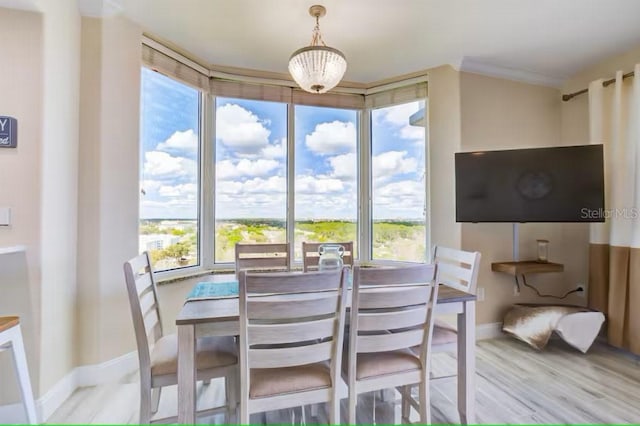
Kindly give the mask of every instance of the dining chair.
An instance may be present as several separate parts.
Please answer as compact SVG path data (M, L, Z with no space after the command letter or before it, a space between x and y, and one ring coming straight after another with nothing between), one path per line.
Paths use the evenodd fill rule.
M438 266L438 284L443 284L447 286L466 293L476 294L477 288L477 282L481 257L479 252L472 252L448 248L440 246L435 246L433 252L433 263ZM432 353L449 352L453 352L457 350L457 328L440 319L436 319L434 323Z
M27 362L20 325L20 318L17 316L2 316L0 319L0 352L6 350L10 350L12 355L16 376L17 377L24 408L27 416L27 420L29 424L37 424L38 422Z
M340 245L345 249L342 257L343 265L352 267L354 263L353 241L348 242L340 242L336 243L330 242L319 243L313 242L302 242L303 271L306 272L313 270L318 270L319 258L319 247L325 244L332 245Z
M170 417L152 420L152 414L157 413L162 387L177 384L178 342L176 334L163 334L156 284L148 253L144 253L124 263L124 272L134 326L139 358L141 391L140 402L140 424L175 421L178 417ZM233 337L207 337L198 339L196 345L196 359L197 379L207 382L214 378L225 377L226 406L200 411L199 415L209 415L227 410L231 413L235 413L237 394L236 386L238 362L236 345Z
M290 271L291 266L290 247L290 243L258 243L254 244L240 243L236 243L235 248L235 264L236 278L241 270L254 271L262 271L277 272Z
M419 265L386 269L354 267L349 342L347 353L348 361L344 367L349 389L349 424L356 424L357 396L362 393L397 387L402 397L402 413L404 420L409 418L410 404L419 409L421 423L429 423L430 413L428 393L430 360L430 350L433 327L433 315L438 288L434 283L434 265ZM419 401L413 400L409 387L417 384L420 388ZM418 353L411 349L419 346Z
M348 268L339 270L307 273L277 273L263 274L240 272L239 281L240 321L240 424L248 424L252 413L328 402L330 424L340 424L340 398L347 396L346 385L341 377L341 367L346 305Z

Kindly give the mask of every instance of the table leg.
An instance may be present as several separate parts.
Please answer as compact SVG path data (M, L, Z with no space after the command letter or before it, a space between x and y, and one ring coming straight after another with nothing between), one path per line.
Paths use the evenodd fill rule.
M177 325L178 340L178 424L195 424L196 400L195 402L196 380L195 351L195 325Z
M472 424L476 423L475 414L475 347L476 343L475 332L475 301L468 301L463 303L463 313L458 315L458 346L457 350L458 374L458 408L461 424Z

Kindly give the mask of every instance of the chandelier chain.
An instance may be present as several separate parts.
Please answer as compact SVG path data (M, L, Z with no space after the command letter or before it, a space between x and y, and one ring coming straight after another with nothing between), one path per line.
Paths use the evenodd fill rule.
M311 46L317 46L321 44L322 46L326 46L326 44L323 39L320 30L319 22L319 18L320 17L316 16L316 24L314 28L312 33Z

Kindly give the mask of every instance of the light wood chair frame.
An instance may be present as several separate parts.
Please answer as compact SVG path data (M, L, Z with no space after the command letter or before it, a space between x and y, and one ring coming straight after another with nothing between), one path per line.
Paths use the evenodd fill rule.
M411 404L419 410L421 423L430 423L429 390L430 348L433 328L434 308L437 298L438 286L434 284L435 265L420 265L415 266L387 269L363 268L356 266L353 271L353 284L350 320L349 352L348 356L349 362L347 376L349 391L349 424L356 424L357 395L361 393L396 387L402 396L402 414L404 419L408 419ZM385 352L405 349L409 350L416 346L420 347L420 369L360 379L356 379L358 353ZM417 384L420 388L418 403L411 396L410 387Z
M239 277L240 270L253 271L287 272L291 270L291 259L290 244L288 243L257 243L253 244L241 243L236 243L235 248L235 267L236 277Z
M474 295L477 293L477 284L480 266L481 253L477 251L473 252L466 251L439 246L434 246L432 262L438 266L438 275L437 279L438 283ZM432 353L451 352L457 351L457 342L452 343L438 344L432 344Z
M352 240L348 242L323 242L319 243L313 242L302 242L302 249L303 271L308 272L314 270L318 270L319 256L318 251L320 246L325 245L341 245L344 249L344 253L342 258L343 262L343 265L353 267L354 263L354 245Z
M151 354L153 345L163 336L163 329L161 319L157 288L148 252L144 253L124 263L124 272L133 320L137 346L140 369L140 424L159 423L164 423L177 421L177 416L156 419L152 419L152 415L156 413L158 409L162 387L169 386L177 384L177 374L153 375L151 369ZM197 415L205 416L229 410L231 414L235 413L237 402L237 391L236 387L238 372L236 365L197 370L196 374L197 380L207 383L214 378L224 377L227 406L198 411Z
M240 317L240 375L241 379L240 424L248 424L250 414L254 413L327 402L329 409L330 424L340 424L340 398L346 396L347 390L341 376L341 368L347 295L348 268L334 271L302 273L249 273L240 270L239 283ZM321 362L330 362L330 387L256 398L250 398L251 368L283 368Z

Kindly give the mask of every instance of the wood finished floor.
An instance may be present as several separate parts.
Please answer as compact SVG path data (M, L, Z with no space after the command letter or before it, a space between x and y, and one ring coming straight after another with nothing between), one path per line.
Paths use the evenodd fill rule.
M640 423L640 358L634 358L604 345L594 345L588 354L582 355L560 341L552 341L543 352L537 352L522 343L509 339L494 339L477 343L477 422L522 424L543 423ZM139 387L133 376L128 382L104 385L77 390L49 419L49 423L76 423L93 424L116 423L137 423L138 417ZM458 423L455 379L432 381L432 423ZM397 422L400 409L392 402L383 402L378 398L379 394L364 394L358 401L358 422L386 424ZM302 415L300 408L293 410L281 410L251 417L252 423L300 423ZM198 402L200 409L222 404L223 392L221 381L213 381L210 386L198 388ZM433 362L434 375L445 375L455 373L455 357L448 354L435 354ZM168 416L176 411L176 388L171 386L163 391L159 415ZM306 424L327 422L322 406L317 419L311 418L308 406L305 412ZM224 424L225 416L218 415L198 419L202 423ZM346 400L342 400L343 421L346 421ZM418 421L413 412L412 420Z

